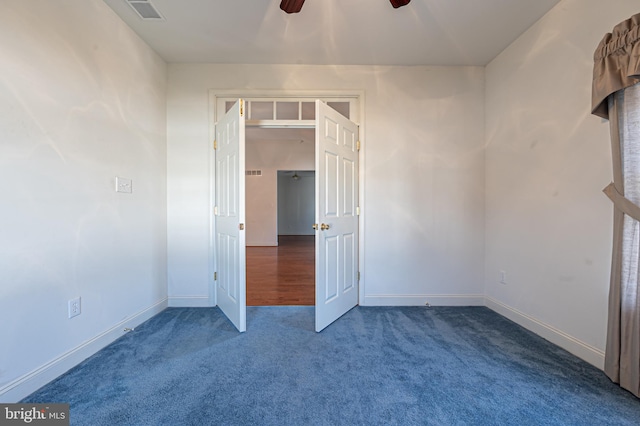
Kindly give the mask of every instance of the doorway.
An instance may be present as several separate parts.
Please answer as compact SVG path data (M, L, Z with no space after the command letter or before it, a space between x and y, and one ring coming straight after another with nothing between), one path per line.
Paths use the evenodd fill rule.
M317 99L312 102L302 99L298 101L239 99L232 103L214 96L218 108L213 111L227 110L215 124L214 131L213 155L215 191L213 197L214 205L212 219L212 246L215 259L213 278L215 291L213 295L219 307L241 333L246 330L246 261L247 225L245 187L246 176L265 175L261 171L246 169L245 164L246 130L253 126L286 130L315 128L314 150L317 175L315 193L315 223L311 226L315 233L315 330L319 332L357 305L360 291L359 254L359 222L360 210L358 153L360 149L359 126L327 101ZM310 103L314 105L314 119L308 117ZM350 112L353 99L348 102ZM286 115L280 115L281 106Z
M315 305L315 232L313 228L315 213L315 134L314 128L300 129L246 128L245 168L246 202L246 266L247 306L304 305Z

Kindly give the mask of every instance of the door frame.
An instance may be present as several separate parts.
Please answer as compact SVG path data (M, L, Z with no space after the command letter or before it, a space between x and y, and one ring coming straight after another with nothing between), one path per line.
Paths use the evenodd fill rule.
M215 217L214 213L215 197L215 151L213 145L215 138L215 125L219 115L224 114L224 111L217 111L218 98L254 99L259 98L276 98L285 100L289 98L306 98L310 101L330 99L331 101L343 99L356 102L357 112L348 118L359 126L359 139L361 143L358 176L358 202L360 209L359 221L358 266L360 277L358 284L358 304L364 301L366 277L364 260L365 248L365 219L366 215L365 202L365 174L366 148L365 115L364 111L365 101L365 94L363 90L281 90L239 89L208 89L209 117L209 247L209 306L217 306L214 273L217 269L215 253Z

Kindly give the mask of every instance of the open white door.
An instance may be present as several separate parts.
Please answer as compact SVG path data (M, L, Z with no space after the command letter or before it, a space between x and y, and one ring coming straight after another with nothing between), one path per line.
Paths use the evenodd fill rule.
M246 331L246 260L244 224L245 220L245 118L243 112L243 101L239 100L216 124L216 142L217 146L215 156L216 166L215 177L216 191L215 195L216 203L214 210L215 216L217 281L216 282L216 296L218 306L237 328L241 332Z
M330 107L322 101L316 100L316 228L316 288L315 315L316 331L319 332L352 308L358 303L358 160L358 126Z

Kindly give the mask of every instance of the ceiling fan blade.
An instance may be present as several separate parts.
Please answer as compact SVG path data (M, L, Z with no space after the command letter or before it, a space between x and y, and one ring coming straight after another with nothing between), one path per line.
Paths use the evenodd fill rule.
M282 0L280 6L281 9L287 13L291 14L292 13L296 13L300 12L305 0Z
M398 8L406 5L410 3L411 0L390 0L391 3L394 8Z

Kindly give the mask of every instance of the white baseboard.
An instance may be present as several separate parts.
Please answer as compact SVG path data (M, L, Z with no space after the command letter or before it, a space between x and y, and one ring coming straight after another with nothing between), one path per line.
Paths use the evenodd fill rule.
M604 369L604 352L573 337L560 330L557 329L494 299L486 297L486 306L496 312L549 341L602 370Z
M65 353L53 360L39 367L6 385L0 388L0 403L14 403L24 398L77 365L86 359L122 336L125 328L134 328L163 310L167 307L167 298L118 323L111 328Z
M168 307L211 307L216 305L211 303L208 296L170 296L168 299Z
M365 306L424 306L428 303L432 306L485 306L485 299L483 295L393 295L372 295L364 297L364 301L360 300L360 305Z

